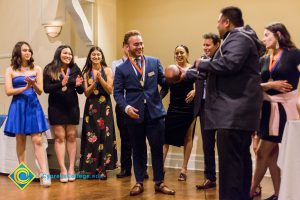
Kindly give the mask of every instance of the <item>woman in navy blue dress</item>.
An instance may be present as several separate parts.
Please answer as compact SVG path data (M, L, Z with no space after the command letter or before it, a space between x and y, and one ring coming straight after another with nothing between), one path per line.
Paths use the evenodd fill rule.
M81 71L77 65L74 62L73 52L70 46L66 45L61 45L56 50L52 62L47 65L44 70L44 89L45 93L49 93L48 100L48 113L50 125L51 125L55 135L55 142L54 146L60 168L60 182L66 183L66 182L75 180L75 170L76 148L77 127L80 117L78 99L77 93L82 94L84 90L82 83L83 80ZM64 158L65 160L66 145L69 159L69 166L68 171L65 165Z
M40 167L41 173L41 185L46 186L50 186L51 184L50 176L48 175L43 145L42 142L42 133L48 130L48 125L44 115L44 113L37 97L37 93L39 96L43 90L43 81L42 70L39 66L34 65L33 52L30 46L27 42L21 41L16 44L12 52L11 65L6 71L5 80L5 91L8 96L13 96L10 106L4 131L5 135L12 137L16 137L16 150L19 163L23 162L26 163L26 153L25 149L26 143L26 135L31 135L33 145L36 158Z
M274 23L266 27L263 40L265 47L269 50L270 54L262 57L260 61L261 69L262 88L264 91L264 100L262 108L261 121L261 125L259 133L259 137L261 138L257 153L256 167L251 188L251 195L255 195L255 189L262 179L268 168L271 175L274 188L274 194L267 200L277 200L280 186L280 170L277 164L277 160L279 151L279 143L281 142L285 125L287 120L294 120L298 118L297 105L298 94L297 87L299 82L300 60L300 52L291 40L290 34L286 28L282 23Z

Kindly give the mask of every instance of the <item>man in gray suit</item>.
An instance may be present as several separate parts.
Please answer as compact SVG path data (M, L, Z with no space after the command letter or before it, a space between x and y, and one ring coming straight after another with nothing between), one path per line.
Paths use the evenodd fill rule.
M223 42L212 60L208 59L200 60L196 60L196 70L181 71L181 79L185 78L189 79L194 78L197 73L202 72L208 73L206 90L205 115L205 130L217 130L217 142L219 161L219 199L224 200L250 200L249 196L252 173L252 163L250 151L251 136L254 131L258 130L260 110L262 103L262 91L260 86L259 63L259 56L263 46L258 39L254 30L247 26L244 27L244 23L241 10L236 7L226 7L221 10L217 25L218 30ZM169 80L171 78L165 77Z

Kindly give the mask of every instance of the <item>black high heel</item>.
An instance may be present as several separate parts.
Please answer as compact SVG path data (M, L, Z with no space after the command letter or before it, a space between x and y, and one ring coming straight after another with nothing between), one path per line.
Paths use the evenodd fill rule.
M278 200L278 196L274 195L272 195L272 196L264 200Z

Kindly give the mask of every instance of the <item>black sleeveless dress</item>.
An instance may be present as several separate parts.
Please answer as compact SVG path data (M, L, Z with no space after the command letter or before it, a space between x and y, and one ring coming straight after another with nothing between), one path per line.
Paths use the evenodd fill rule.
M170 102L165 120L165 144L173 145L179 147L184 145L184 140L187 131L194 119L193 116L194 101L187 103L185 101L187 95L193 88L193 81L183 81L179 83L170 86Z
M275 81L278 80L287 80L289 84L293 85L292 91L297 89L299 81L299 76L298 65L300 65L300 49L295 49L287 50L285 49L282 54L282 56L278 64L273 73L270 73L269 68L270 56L265 56L260 59L261 73L262 82L265 83L271 78ZM280 143L282 139L285 125L287 118L285 110L282 104L278 102L279 114L279 136L273 136L269 135L269 124L271 108L271 104L267 101L263 101L262 111L261 118L260 130L258 134L262 139L276 143ZM272 89L265 92L269 95L276 95L282 93Z
M117 166L117 152L115 132L112 106L110 96L99 83L96 88L92 94L87 98L85 105L83 123L82 129L81 146L80 171L95 174L105 174L107 170L114 170ZM101 75L105 81L107 79L103 67L101 69ZM87 80L92 79L90 71L87 75Z

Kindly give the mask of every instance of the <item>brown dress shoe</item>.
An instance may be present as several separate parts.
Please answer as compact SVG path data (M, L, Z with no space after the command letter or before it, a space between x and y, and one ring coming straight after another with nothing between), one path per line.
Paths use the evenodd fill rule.
M206 179L202 185L196 185L197 190L203 190L211 188L215 188L216 186L216 182L214 181L212 181L208 179Z
M158 186L159 185L155 184L155 192L157 192L169 195L175 195L175 191L171 189L163 183L162 183Z
M136 183L133 188L132 188L130 192L130 196L134 196L138 195L144 191L144 189L143 185L142 185L138 183Z

